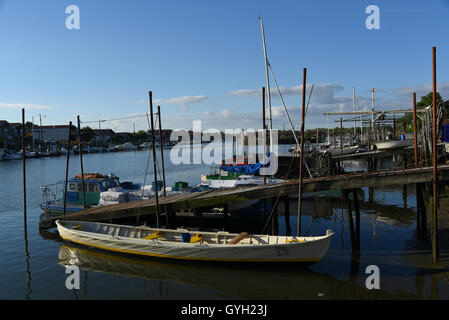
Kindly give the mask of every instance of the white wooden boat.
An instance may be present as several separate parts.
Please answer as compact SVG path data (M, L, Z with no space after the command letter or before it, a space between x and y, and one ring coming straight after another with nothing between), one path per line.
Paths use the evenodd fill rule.
M403 148L409 146L413 144L413 141L411 140L392 140L388 141L376 142L375 144L378 150L383 150L394 149Z
M311 263L319 261L327 251L334 233L328 229L325 236L311 237L280 236L237 234L225 232L214 232L192 231L184 229L161 229L142 226L138 227L94 222L76 221L61 221L57 220L56 223L60 236L65 240L84 245L117 252L145 256L186 260L217 261L248 262L306 262Z
M336 156L350 154L354 153L358 150L359 146L349 146L341 148L337 146L329 149L327 150L330 152L331 156Z

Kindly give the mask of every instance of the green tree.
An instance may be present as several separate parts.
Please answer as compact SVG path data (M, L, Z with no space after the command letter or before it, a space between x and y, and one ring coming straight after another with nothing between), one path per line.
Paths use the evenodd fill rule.
M429 106L432 106L433 102L433 94L434 93L430 92L426 95L422 97L420 101L416 103L416 108L417 110L424 109ZM448 118L449 116L449 100L445 101L444 101L441 96L437 91L436 96L436 101L437 105L443 105L444 111L444 118ZM406 124L407 130L407 131L412 132L413 130L413 114L411 113L407 113L400 119ZM419 122L419 117L418 120Z

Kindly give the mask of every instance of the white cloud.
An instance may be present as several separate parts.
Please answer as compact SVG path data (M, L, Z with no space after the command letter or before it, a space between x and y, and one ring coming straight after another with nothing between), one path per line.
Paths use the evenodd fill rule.
M6 103L0 102L0 108L20 109L24 108L27 110L35 110L46 109L50 109L50 107L48 106L39 105L35 104L15 103Z
M395 90L394 93L395 93L401 96L407 97L411 97L413 92L416 92L417 98L418 99L427 94L433 90L433 86L429 83L430 84L419 85L421 86L415 86L403 87ZM439 92L443 99L449 99L449 82L440 82L442 83L437 83L437 91Z
M200 103L208 99L209 99L209 97L202 95L198 96L186 96L174 98L164 99L157 99L153 101L156 104L164 104L179 105L186 109L189 109L189 105L197 103Z
M222 115L226 118L230 118L229 117L231 113L231 110L227 109L223 109L225 110L221 110L220 113Z

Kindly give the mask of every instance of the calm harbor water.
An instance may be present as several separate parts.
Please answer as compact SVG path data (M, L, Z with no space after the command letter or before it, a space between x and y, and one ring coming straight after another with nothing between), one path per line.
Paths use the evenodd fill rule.
M281 266L210 264L135 258L63 243L55 229L39 231L38 223L41 212L38 205L41 200L40 186L63 180L65 175L65 157L27 159L27 233L24 232L22 188L22 161L0 161L0 175L1 179L0 234L0 299L373 299L449 299L449 285L435 277L433 273L416 267L410 256L419 251L420 245L415 236L415 194L411 187L404 195L402 188L374 190L374 205L368 204L368 190L364 190L364 200L361 204L361 253L359 257L352 257L346 207L344 202L330 198L308 199L304 204L303 231L311 235L325 234L326 229L332 229L335 234L328 252L323 260L309 267L294 265ZM89 154L84 156L84 172L114 173L124 181L143 182L149 151L130 151L117 153ZM200 175L208 172L207 165L173 165L166 154L166 172L167 186L177 181L187 181L191 185L200 183ZM64 265L77 264L81 271L80 290L69 290L64 286L67 276ZM380 270L380 290L369 290L365 288L366 268L370 265L377 265ZM291 213L290 219L292 230L296 230L296 200L291 199L290 207ZM70 177L79 173L79 161L77 157L71 156ZM285 232L282 203L280 207L279 226L280 235ZM152 183L151 164L146 184Z

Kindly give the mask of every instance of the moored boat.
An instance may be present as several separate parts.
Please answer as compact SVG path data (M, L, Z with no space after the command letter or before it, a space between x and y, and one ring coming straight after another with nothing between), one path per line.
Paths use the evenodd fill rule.
M313 263L321 260L328 250L333 234L332 230L327 230L325 236L309 237L258 235L250 235L246 233L235 234L221 231L216 232L191 231L184 229L164 229L142 226L138 227L94 222L76 221L63 221L57 220L56 223L59 234L64 240L105 250L143 256L187 260L238 262L302 262Z
M391 141L387 141L375 142L375 144L377 149L380 150L397 149L407 147L412 145L414 141L410 140L389 140Z

